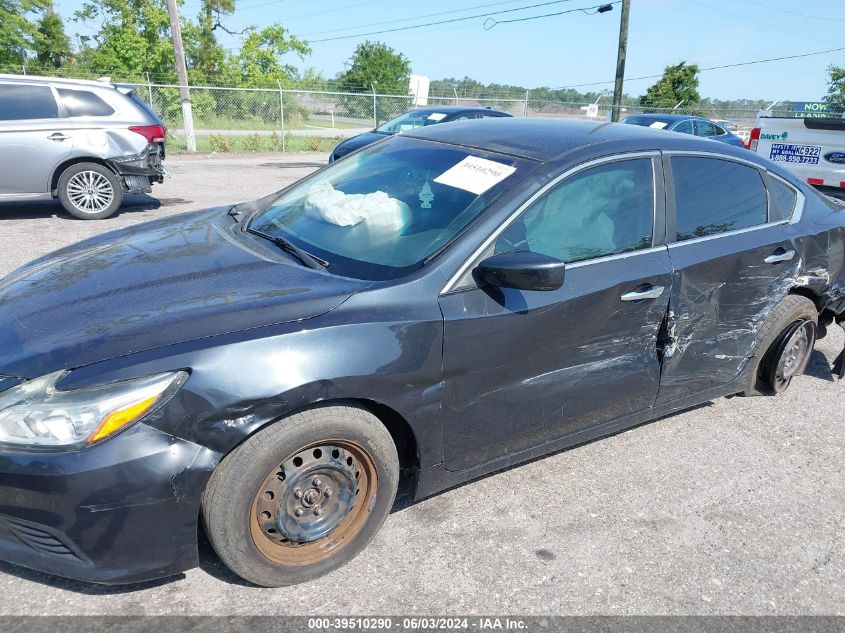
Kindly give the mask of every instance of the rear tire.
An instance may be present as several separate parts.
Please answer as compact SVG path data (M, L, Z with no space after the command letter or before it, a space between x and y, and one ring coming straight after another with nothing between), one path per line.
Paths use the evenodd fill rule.
M87 220L104 219L113 215L122 204L123 190L120 180L116 174L106 167L97 163L85 162L72 165L63 171L58 181L58 197L65 210L75 217Z
M311 580L340 567L362 551L380 528L392 508L398 486L399 463L395 445L388 431L377 418L365 410L354 406L324 406L310 409L281 420L257 432L222 460L212 475L204 494L202 508L207 536L221 560L237 575L257 585L269 587L286 586Z
M775 395L784 391L789 385L793 377L802 374L815 345L818 320L818 313L812 301L801 295L789 295L780 301L758 331L754 346L754 366L749 376L749 383L742 395L748 396Z

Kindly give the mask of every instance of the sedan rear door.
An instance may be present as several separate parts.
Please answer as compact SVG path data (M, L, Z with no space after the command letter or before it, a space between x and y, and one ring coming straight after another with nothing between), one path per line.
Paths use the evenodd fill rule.
M776 180L754 164L722 155L703 153L666 154L664 161L668 192L667 217L668 252L674 269L667 327L668 342L663 368L658 404L726 385L735 379L748 362L757 330L775 305L788 291L802 264L795 241L797 234L790 220L794 207L785 207L782 200L796 200L796 191L790 196L778 195L775 187L792 189L782 181ZM771 181L772 196L766 191Z

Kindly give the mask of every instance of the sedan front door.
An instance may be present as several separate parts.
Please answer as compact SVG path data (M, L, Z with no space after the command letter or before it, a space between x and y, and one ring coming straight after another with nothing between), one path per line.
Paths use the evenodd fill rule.
M529 291L483 286L468 272L441 296L440 303L445 320L444 361L445 466L454 472L528 449L653 406L658 391L660 366L655 342L668 305L671 266L664 243L662 172L657 156L639 155L587 165L559 179L531 202L526 211L485 242L468 270L489 254L527 249L567 262L564 285L556 291Z

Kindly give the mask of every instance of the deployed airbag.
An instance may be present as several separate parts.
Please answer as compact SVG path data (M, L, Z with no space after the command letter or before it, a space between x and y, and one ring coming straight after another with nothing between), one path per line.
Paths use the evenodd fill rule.
M309 190L305 202L305 212L312 216L334 225L348 227L365 222L372 228L388 231L399 231L405 228L410 219L410 209L404 202L388 196L385 192L379 191L367 194L347 194L334 188L330 183L324 181L316 184Z

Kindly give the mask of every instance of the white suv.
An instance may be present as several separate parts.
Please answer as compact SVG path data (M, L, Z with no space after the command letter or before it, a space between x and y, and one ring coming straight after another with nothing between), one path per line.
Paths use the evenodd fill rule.
M125 193L149 192L153 183L162 182L165 172L162 166L166 128L150 107L130 90L102 82L0 74L0 202L17 202L58 198L69 213L81 219L101 219L111 216L120 207Z

